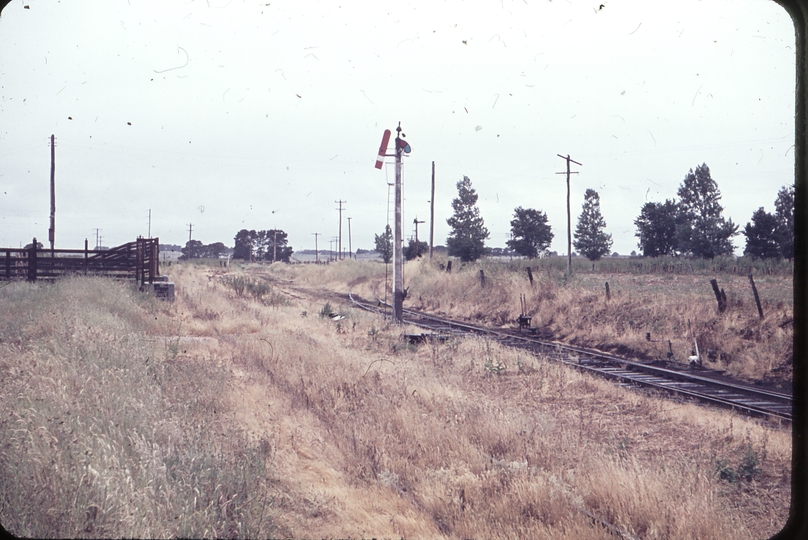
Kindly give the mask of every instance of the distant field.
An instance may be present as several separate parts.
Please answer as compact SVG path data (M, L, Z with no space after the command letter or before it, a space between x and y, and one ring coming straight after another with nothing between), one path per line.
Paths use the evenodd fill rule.
M784 525L789 501L790 429L718 410L646 395L483 340L469 339L415 347L402 341L401 334L415 329L394 327L381 318L322 300L318 289L378 291L384 279L384 264L345 261L328 265L174 265L165 269L178 289L175 304L162 303L120 283L92 278L68 279L52 284L13 283L0 289L0 346L0 505L2 525L17 535L41 537L266 537L513 538L610 539L620 534L642 538L756 539L770 536ZM447 311L472 317L487 306L475 290L475 266L449 276L418 261L406 268L414 302L446 304ZM513 313L502 283L513 283L514 292L524 288L523 276L486 269L495 284L485 293ZM566 285L548 282L529 294L564 298ZM320 315L335 311L346 317L338 321ZM472 307L448 307L464 299Z

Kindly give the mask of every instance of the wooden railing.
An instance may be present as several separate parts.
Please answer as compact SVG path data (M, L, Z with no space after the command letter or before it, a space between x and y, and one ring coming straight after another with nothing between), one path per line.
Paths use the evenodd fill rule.
M31 281L42 279L51 279L70 274L99 275L124 279L135 279L143 285L154 282L159 275L159 238L139 238L135 241L104 251L89 250L86 241L84 250L57 249L38 248L35 237L30 248L0 248L0 280L25 279Z

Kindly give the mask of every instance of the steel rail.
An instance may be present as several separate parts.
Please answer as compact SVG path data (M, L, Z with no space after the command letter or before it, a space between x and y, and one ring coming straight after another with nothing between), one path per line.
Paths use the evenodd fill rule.
M644 386L740 410L753 415L771 416L790 421L792 416L792 397L787 394L764 390L736 383L646 364L603 352L530 336L517 335L504 331L451 320L409 309L404 309L404 322L441 334L456 333L490 336L504 345L524 349L534 354L540 353L564 364L628 384ZM358 308L381 314L379 306L387 304L378 299L376 306L349 293L348 297Z

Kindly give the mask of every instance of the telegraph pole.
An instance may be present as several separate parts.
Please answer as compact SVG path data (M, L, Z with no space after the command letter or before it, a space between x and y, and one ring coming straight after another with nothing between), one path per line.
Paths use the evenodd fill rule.
M417 215L416 217L413 221L415 228L415 247L416 251L415 255L416 259L420 255L419 251L418 238L418 224L421 224L426 222L417 220Z
M435 163L436 162L432 161L432 179L431 188L430 211L430 229L429 252L429 258L431 261L433 254L434 225L435 186Z
M273 247L273 263L276 262L277 244L277 232L278 234L277 228L274 232Z
M343 211L342 205L348 201L339 200L334 202L339 204L339 229L338 252L338 257L341 257L342 248L341 239L342 237L341 233L342 215L342 209Z
M192 239L192 235L193 225L191 224L189 224L189 243Z
M99 234L102 229L98 228L93 229L96 233L96 251L99 249L100 245L100 234Z
M568 238L567 259L567 276L571 275L571 225L570 202L570 174L578 174L578 172L570 172L570 162L574 163L582 167L582 164L571 159L569 155L564 156L557 154L561 158L566 160L566 172L558 172L555 174L566 174L567 194L567 233Z
M318 241L317 243L318 236L322 233L310 233L314 235L315 235L315 263L318 264L319 262L318 245Z
M151 238L150 230L151 226L151 209L149 209L149 213L148 228L148 238Z
M348 237L349 243L349 248L348 257L349 259L352 257L352 253L351 232L351 217L347 217L349 238Z
M56 209L55 204L55 135L52 134L50 138L51 154L50 181L50 219L49 238L51 250L54 250L55 236L55 213Z

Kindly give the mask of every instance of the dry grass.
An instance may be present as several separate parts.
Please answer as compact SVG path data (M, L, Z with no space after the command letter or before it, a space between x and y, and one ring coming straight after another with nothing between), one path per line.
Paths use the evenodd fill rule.
M115 284L80 279L59 285L68 297L32 290L26 283L0 289L1 300L12 299L17 317L0 316L2 373L4 378L1 428L5 439L18 438L0 454L3 489L0 516L6 526L44 536L247 536L433 538L614 538L605 523L637 538L763 538L777 531L785 521L789 496L790 438L788 429L719 411L640 394L490 342L475 339L411 346L400 340L405 328L390 327L384 319L330 303L347 317L339 322L317 316L326 301L299 289L286 296L278 289L309 282L334 288L372 287L358 264L350 263L325 267L250 267L226 270L175 265L170 268L178 292L175 305L152 303ZM237 293L228 282L233 276L284 284L257 298ZM82 340L70 338L75 321L92 320L103 329ZM83 437L74 446L47 422L56 415ZM102 299L72 309L67 303L94 288L110 289ZM108 356L100 347L113 342L120 356L94 367L83 359ZM125 373L127 385L117 384L115 397L99 389ZM93 530L86 530L89 505L98 506ZM39 425L44 425L58 442L37 439ZM69 486L82 486L84 476L93 483L62 499ZM65 352L80 346L99 352L81 355ZM38 388L44 402L28 399L30 388ZM373 280L384 275L384 265L372 265Z
M731 274L682 274L580 273L567 280L562 271L550 264L538 268L535 261L516 263L499 263L487 261L467 265L448 274L440 269L441 259L431 264L425 260L409 262L405 270L406 286L410 289L406 306L483 324L513 327L520 312L520 294L526 294L529 315L533 317L532 326L540 328L544 334L563 341L645 359L665 358L671 349L675 360L686 363L693 350L693 335L697 338L704 365L752 381L766 381L784 388L790 385L793 357L793 322L792 278L788 275L765 275L755 278L766 318L760 321L747 276ZM354 276L359 272L352 266L343 281L331 278L323 285L347 290L348 286L365 295L384 295L378 265L369 264L371 280L359 281ZM728 309L720 314L709 280L717 276L719 285L727 293ZM299 281L314 283L310 269L286 269L287 278L294 271ZM530 285L524 267L533 263L534 285ZM485 274L485 287L480 287L479 272L482 268ZM606 300L605 282L610 284L611 299Z

